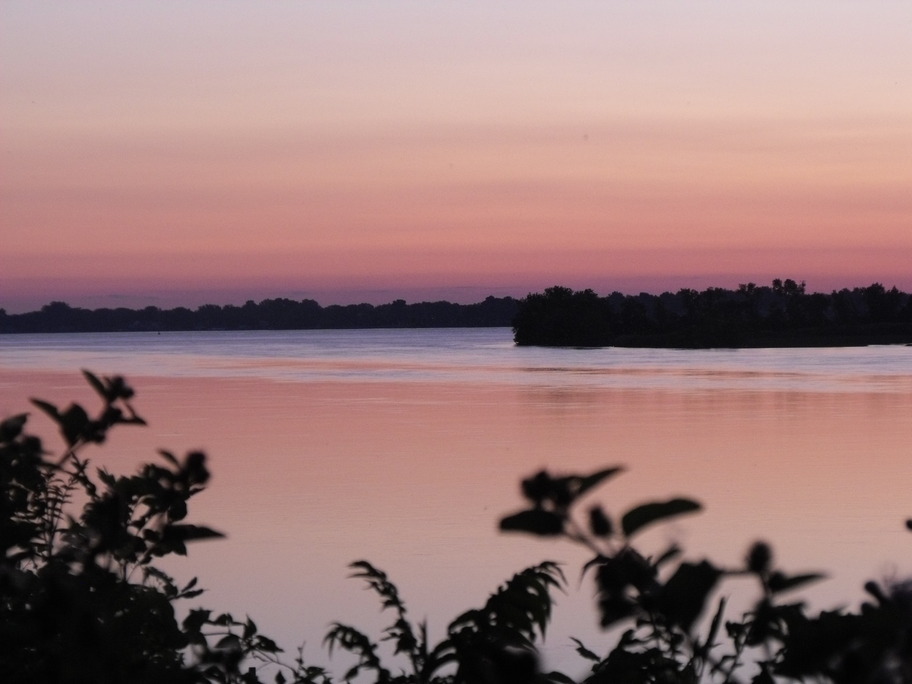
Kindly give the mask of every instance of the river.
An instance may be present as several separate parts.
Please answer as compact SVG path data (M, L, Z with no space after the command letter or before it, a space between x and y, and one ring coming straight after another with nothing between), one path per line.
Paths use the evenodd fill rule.
M602 651L588 582L578 580L585 554L568 544L497 532L498 518L520 507L519 479L545 467L557 472L587 472L607 465L624 465L628 471L595 493L609 511L619 512L638 502L684 494L702 501L705 511L643 533L643 545L653 551L677 540L689 556L737 566L752 541L766 538L786 571L826 571L831 577L804 593L820 609L858 602L866 579L912 575L912 537L903 526L912 513L912 347L716 350L517 348L508 329L386 330L0 335L0 415L29 410L27 398L95 403L78 369L126 376L138 391L134 404L150 427L123 427L93 458L113 470L130 471L161 447L177 452L200 448L209 453L213 482L191 505L191 520L226 531L228 539L199 543L167 568L182 579L196 575L209 591L193 603L250 616L291 652L304 640L307 660L336 667L347 661L324 654L319 643L332 619L376 630L385 623L376 603L348 574L347 563L363 558L390 572L416 618L427 617L432 636L441 636L448 620L478 604L514 571L547 558L565 562L570 588L559 600L545 653L550 662L577 676L585 669L567 638L571 635ZM34 411L31 426L56 447L50 422Z

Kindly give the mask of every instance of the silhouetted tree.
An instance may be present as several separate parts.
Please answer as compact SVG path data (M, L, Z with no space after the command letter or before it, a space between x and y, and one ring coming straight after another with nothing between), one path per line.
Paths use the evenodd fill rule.
M151 307L136 311L124 308L89 310L73 308L62 302L53 302L37 312L0 316L0 333L55 332L100 332L156 330L244 330L261 329L288 330L334 328L474 327L510 327L519 302L511 297L498 298L489 297L478 304L464 305L441 301L408 304L403 300L375 307L369 304L321 307L316 301L309 299L299 301L283 298L264 300L258 304L249 299L243 306L205 304L192 311L184 307L168 310L161 310Z
M735 291L712 287L700 292L685 287L674 294L626 296L616 292L602 299L589 290L579 294L562 287L549 288L544 294L531 294L521 300L514 322L514 339L519 345L575 346L743 347L754 346L856 345L912 342L912 298L893 287L889 292L877 284L863 290L807 294L804 282L776 279L770 287L759 287L752 283L740 285Z
M545 290L544 294L530 294L522 301L520 310L514 320L514 338L517 344L542 344L550 346L603 346L610 337L609 317L606 308L592 290L576 292L566 287L552 287Z

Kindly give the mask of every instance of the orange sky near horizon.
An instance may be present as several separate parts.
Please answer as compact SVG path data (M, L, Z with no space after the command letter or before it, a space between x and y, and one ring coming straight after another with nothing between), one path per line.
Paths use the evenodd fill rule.
M85 306L199 305L286 296L330 303L434 299L477 301L488 294L519 296L557 283L604 292L675 289L794 277L821 291L880 282L912 291L912 4L901 2L626 3L425 4L400 0L384 3L39 3L11 0L0 6L0 231L0 306L11 312L33 309L54 299Z

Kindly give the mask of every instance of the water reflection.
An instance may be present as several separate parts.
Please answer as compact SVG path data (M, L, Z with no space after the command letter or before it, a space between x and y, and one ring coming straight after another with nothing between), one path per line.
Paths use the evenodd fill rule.
M912 347L896 346L853 348L732 350L608 349L559 349L519 348L511 345L509 329L432 329L426 330L194 332L155 335L147 333L0 336L3 363L7 368L66 371L80 367L103 368L127 364L132 375L166 375L170 377L249 377L291 382L335 381L354 382L392 381L417 382L590 385L600 387L774 390L912 392Z

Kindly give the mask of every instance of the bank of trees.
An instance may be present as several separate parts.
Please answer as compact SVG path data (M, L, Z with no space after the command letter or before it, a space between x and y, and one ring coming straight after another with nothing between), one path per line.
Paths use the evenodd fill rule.
M164 309L152 306L137 310L122 308L85 309L71 306L63 302L53 302L34 312L19 314L8 314L0 308L0 333L110 332L119 331L264 330L461 327L510 327L519 302L511 297L489 297L481 302L465 305L441 301L410 304L401 299L390 303L376 306L368 304L320 306L315 300L267 299L260 302L247 301L243 306L206 304L193 310L183 307Z
M894 287L887 289L881 283L826 293L808 293L803 282L776 279L768 287L749 283L732 290L714 287L701 291L685 288L673 293L627 295L617 292L602 297L591 290L576 291L559 285L519 299L489 297L475 304L464 305L441 301L408 304L403 299L376 306L369 304L320 306L315 300L268 299L239 306L206 304L195 309L147 307L143 309L83 309L55 301L34 312L10 315L0 308L0 333L231 330L269 330L469 327L512 327L517 345L561 346L704 347L827 346L912 343L912 297Z
M158 566L163 556L186 554L188 543L222 536L217 530L189 522L189 501L206 488L209 477L205 456L197 451L181 457L165 452L130 476L92 468L89 449L103 443L110 429L145 424L133 407L133 390L121 379L84 374L101 401L94 414L74 403L64 408L40 399L32 402L58 425L65 447L54 455L29 431L27 414L9 416L0 425L0 682L114 683L209 682L326 684L344 680L382 684L614 684L675 684L809 681L839 684L912 684L912 582L867 583L868 600L858 608L809 613L795 592L823 577L815 572L788 572L777 566L770 544L753 543L737 567L726 567L671 546L655 556L637 550L638 535L644 528L700 511L700 503L686 498L657 499L618 512L591 503L594 490L622 474L622 467L609 467L592 473L555 475L544 470L522 481L524 507L499 521L503 532L564 539L592 553L584 569L597 588L595 609L606 632L605 644L575 644L586 674L576 679L562 672L542 672L536 648L551 618L553 591L565 586L562 569L549 560L516 573L479 606L452 619L441 641L430 643L425 623L413 621L392 579L365 560L353 563L354 577L374 591L391 621L380 635L370 635L343 621L333 624L323 640L328 649L348 652L353 664L341 674L284 654L249 616L238 617L205 608L190 608L180 620L177 605L199 599L202 591L196 579L180 586ZM732 578L749 579L753 598L747 611L732 614L728 604Z
M603 297L590 290L577 291L557 286L521 299L513 324L514 338L518 345L561 346L613 346L694 348L719 347L830 346L912 343L912 297L894 287L889 290L879 284L825 293L807 293L803 282L775 279L769 287L743 283L735 290L711 288L701 291L682 289L675 293L627 295L616 293Z

